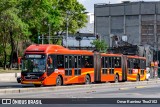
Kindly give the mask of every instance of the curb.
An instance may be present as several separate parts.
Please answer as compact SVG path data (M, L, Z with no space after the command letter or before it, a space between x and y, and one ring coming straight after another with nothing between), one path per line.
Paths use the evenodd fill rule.
M115 88L121 86L122 86L122 87L121 89L120 87L119 90L126 90L130 88L124 88L123 89L123 86L127 86L130 87L134 85L132 84L137 85L142 85L143 83L143 86L135 86L135 88L142 88L147 87L144 85L152 84L156 84L160 83L160 80L155 80L153 81L149 81L133 82L117 83L107 83L97 84L81 85L64 86L60 86L46 87L42 87L36 88L38 87L28 88L16 88L12 89L14 88L10 89L0 89L0 93L7 94L20 93L35 92L51 91L52 90L69 90L78 88L82 89L83 88L87 88L91 89L89 88L103 87L112 88L110 87L114 88L113 87Z

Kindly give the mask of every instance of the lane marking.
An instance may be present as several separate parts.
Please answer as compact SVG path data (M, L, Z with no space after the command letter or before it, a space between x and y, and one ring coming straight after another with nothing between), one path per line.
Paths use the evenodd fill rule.
M137 86L134 88L145 88L147 86Z
M119 88L119 90L128 90L130 88Z

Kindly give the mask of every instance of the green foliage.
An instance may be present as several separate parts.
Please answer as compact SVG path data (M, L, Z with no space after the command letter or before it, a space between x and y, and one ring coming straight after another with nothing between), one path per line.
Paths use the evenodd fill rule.
M83 12L85 12L85 7L76 0L0 0L0 49L2 49L0 52L0 58L4 59L7 57L6 61L10 60L9 59L9 54L12 58L13 54L13 50L15 52L23 53L19 51L17 46L18 42L23 42L30 41L33 43L38 43L38 34L41 35L48 36L49 34L49 26L50 28L50 37L54 36L61 35L65 32L66 32L66 22L67 22L66 18L68 17L69 26L68 27L69 33L73 33L77 32L78 29L84 27L86 22L87 22L87 15ZM56 40L52 42L54 43L61 44L61 40ZM68 14L66 13L69 12Z
M22 0L20 8L22 10L21 13L22 18L26 24L27 23L29 26L29 30L31 33L30 37L33 42L36 43L37 43L37 36L38 36L37 34L41 35L43 34L47 36L48 34L48 30L50 25L52 29L53 28L56 26L59 26L60 20L60 14L58 10L53 8L54 4L55 6L56 0Z
M70 29L68 29L70 33L76 33L78 29L84 27L85 25L86 22L87 24L87 15L85 14L85 10L86 10L82 4L81 4L76 0L59 0L59 2L57 6L57 7L61 14L62 23L60 24L61 26L55 30L59 31L57 32L62 32L62 33L67 30L66 29L67 18L68 16L68 21L69 23L68 28Z
M101 40L97 39L95 39L97 40L94 40L91 44L95 46L96 50L100 52L105 52L106 53L108 47L104 40L99 41Z

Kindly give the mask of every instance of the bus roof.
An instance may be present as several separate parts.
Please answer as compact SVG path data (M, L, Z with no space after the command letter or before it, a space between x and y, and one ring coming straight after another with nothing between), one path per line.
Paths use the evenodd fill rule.
M121 57L123 55L121 54L117 54L107 53L103 53L100 55L105 56L110 56Z
M81 55L85 54L92 55L93 53L93 52L85 50L71 50L62 46L58 45L48 44L40 44L38 45L31 45L26 49L25 53L31 54L32 53L36 53L37 55L37 53L52 54L81 54Z
M134 56L127 56L127 58L131 58L142 59L146 60L146 58L145 57L141 57L136 55Z

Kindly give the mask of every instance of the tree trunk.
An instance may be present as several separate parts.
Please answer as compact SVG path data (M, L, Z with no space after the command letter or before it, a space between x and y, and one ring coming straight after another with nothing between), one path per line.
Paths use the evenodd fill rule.
M19 42L17 41L16 51L17 59L16 58L17 62L17 67L18 71L20 68L20 64L18 62L19 58L18 60L19 54L19 50L18 52L19 46Z
M6 66L7 54L5 48L4 51L4 58L3 69L6 70Z
M10 38L11 48L10 61L9 65L9 69L12 69L13 58L14 46L13 34L11 30L10 33Z
M3 49L4 59L3 65L3 69L6 70L7 64L7 54L6 49L7 41L7 37L5 33L4 33L2 45ZM3 27L3 32L6 32L5 27Z

